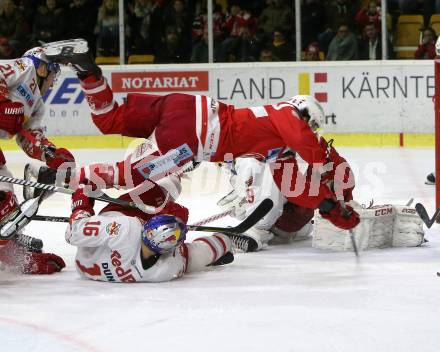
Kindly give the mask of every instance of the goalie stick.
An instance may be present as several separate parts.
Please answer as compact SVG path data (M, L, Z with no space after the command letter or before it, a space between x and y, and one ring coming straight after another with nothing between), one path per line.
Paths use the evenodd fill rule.
M245 232L253 226L271 210L273 206L273 202L268 198L263 200L257 208L243 221L235 227L215 227L199 225L195 224L187 226L188 231L215 232L219 232L228 234L241 234ZM35 215L30 219L38 221L59 222L69 222L69 218L65 217L60 217L39 215Z
M4 182L23 186L27 186L32 187L50 192L55 192L67 194L72 194L76 191L68 188L59 187L21 179L10 177L4 176L0 176L0 182ZM88 197L96 199L105 202L119 205L125 207L132 208L136 208L141 210L147 213L153 214L158 212L155 207L149 206L142 204L138 204L134 202L130 202L110 197L104 193L101 194L103 195L95 196L88 195Z
M25 227L31 220L32 216L33 216L37 213L39 206L44 199L50 195L45 192L38 197L22 202L19 206L18 211L15 216L0 228L0 239L7 239L12 238L15 234L17 240L19 236L19 231ZM26 242L25 238L23 236L22 240ZM35 243L34 242L35 246L40 246Z
M241 234L246 231L253 226L271 210L273 206L273 200L267 198L262 201L254 211L243 221L238 225L234 227L214 227L193 225L189 225L188 228L189 231L220 232L235 234Z
M430 218L427 212L425 207L420 203L417 203L415 206L416 211L420 217L427 227L427 228L431 228L432 224L433 225L440 213L440 208L437 209L434 214L432 218Z
M359 260L359 254L358 247L356 242L355 235L353 229L349 229L349 234L353 249L357 260ZM346 215L349 216L350 214L342 197L339 197L339 202Z
M65 217L61 217L45 215L36 215L32 217L32 220L40 221L55 222L59 222L64 223L69 222L69 218ZM221 213L213 215L207 218L200 220L197 222L192 225L194 226L200 226L215 221L224 217L230 214L230 211L226 211Z

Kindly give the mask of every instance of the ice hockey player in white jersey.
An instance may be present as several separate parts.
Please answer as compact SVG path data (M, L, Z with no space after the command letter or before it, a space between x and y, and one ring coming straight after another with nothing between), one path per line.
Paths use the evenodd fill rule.
M313 229L311 221L314 214L313 210L288 202L279 190L273 179L272 173L269 165L255 158L237 158L231 168L226 168L231 171L230 182L233 188L231 192L221 199L217 203L222 209L230 211L230 215L240 220L248 216L261 202L264 198L269 198L273 201L274 205L270 212L264 217L253 227L245 233L259 242L258 250L262 248L269 243L274 244L288 243L295 240L305 239L311 235ZM291 152L286 158L294 158Z
M108 205L98 215L94 215L93 200L85 195L83 188L79 188L72 196L72 212L69 225L66 232L66 241L77 248L75 262L78 273L84 278L101 281L112 282L160 282L167 281L180 277L186 273L203 270L208 266L226 264L233 261L233 255L231 251L231 241L225 234L215 234L211 236L198 238L191 243L185 243L188 209L170 200L158 214L147 214L135 209L125 209L115 205ZM164 189L157 185L140 196L144 203L157 206L163 201L166 195ZM125 194L120 198L129 200L129 194Z
M48 60L42 48L37 47L28 51L20 58L13 60L0 60L0 139L8 139L15 136L18 144L25 153L32 158L44 161L51 169L57 169L65 162L73 162L74 158L70 152L64 148L58 148L46 138L43 132L42 120L44 113L44 103L42 97L47 90L53 85L60 70L59 65ZM0 183L0 227L8 222L18 212L18 206L12 185L5 183ZM15 261L10 258L20 255L22 248L15 248L13 243L9 243L10 238L0 238L0 261L7 261L11 264ZM0 148L0 175L11 177L11 172L7 169L5 156ZM58 266L48 270L37 271L34 273L47 273L62 270ZM28 268L23 268L23 272L33 272L31 262ZM50 258L39 257L43 261ZM7 248L1 248L7 245Z

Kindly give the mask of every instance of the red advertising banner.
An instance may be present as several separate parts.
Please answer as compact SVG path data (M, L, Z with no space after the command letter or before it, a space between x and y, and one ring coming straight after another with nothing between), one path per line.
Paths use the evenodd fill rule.
M112 87L113 91L118 93L141 92L171 92L194 91L209 91L209 78L208 71L174 71L172 72L112 72Z

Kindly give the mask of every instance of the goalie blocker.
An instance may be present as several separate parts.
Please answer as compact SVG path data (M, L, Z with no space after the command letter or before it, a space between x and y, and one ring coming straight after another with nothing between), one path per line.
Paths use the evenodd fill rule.
M360 216L360 224L353 230L356 242L360 250L377 248L398 247L416 247L421 245L426 241L424 237L423 222L418 215L413 207L396 205L380 205L367 208L363 208L358 205L353 205ZM353 251L349 231L339 229L323 219L319 214L316 214L312 246L316 248L340 251Z

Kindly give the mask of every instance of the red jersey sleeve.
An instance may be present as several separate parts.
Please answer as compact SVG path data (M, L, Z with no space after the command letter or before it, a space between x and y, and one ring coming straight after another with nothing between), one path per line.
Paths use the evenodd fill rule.
M271 107L269 116L273 125L277 132L288 147L299 154L303 160L310 164L317 163L326 163L326 150L320 144L317 137L306 122L300 119L295 110L290 106L286 104L284 107L281 105Z

